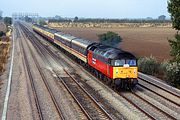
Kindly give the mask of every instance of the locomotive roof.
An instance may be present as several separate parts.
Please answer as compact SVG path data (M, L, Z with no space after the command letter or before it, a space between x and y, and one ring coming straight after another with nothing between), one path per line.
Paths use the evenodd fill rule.
M132 54L130 53L117 48L115 48L105 45L100 44L96 44L95 46L96 48L94 50L95 53L110 59L136 59L136 57Z
M89 40L80 38L75 38L77 39L73 39L72 43L73 43L86 49L90 44L95 43Z

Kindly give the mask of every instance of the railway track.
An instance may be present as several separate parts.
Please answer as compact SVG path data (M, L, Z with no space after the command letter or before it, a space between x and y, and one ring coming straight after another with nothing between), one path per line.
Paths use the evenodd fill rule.
M177 119L173 116L169 114L171 113L168 113L158 107L149 101L139 95L134 91L131 91L131 93L139 99L143 101L144 101L144 103L148 104L150 106L155 109L154 111L153 109L153 113L156 109L158 111L163 114L161 115L166 117L164 118L168 118L174 120L175 120ZM149 106L149 108L150 108L150 107Z
M148 83L149 84L150 84L164 91L165 91L170 94L179 98L180 98L180 94L177 94L176 92L172 92L174 91L168 87L164 85L162 86L163 85L158 82L153 82L146 79L141 78L143 77L139 77L137 78Z
M112 88L115 92L121 96L136 108L143 113L149 118L153 120L155 120L161 118L176 120L177 118L173 116L169 113L168 113L163 110L159 108L155 105L144 98L137 94L136 95L136 91L131 91L127 96L125 92L124 94L125 91L122 92ZM139 101L141 101L145 103L146 105L143 106L150 106L149 108L147 107L143 108L145 107L141 106L135 102L133 101L136 99L132 99L131 95L132 96L133 96L137 98L136 100ZM150 112L146 110L150 108L151 106L152 111ZM157 115L158 111L160 114L160 116ZM105 82L103 82L103 84L108 84ZM94 75L92 76L97 77L93 74L90 75ZM153 112L156 111L157 111L157 113ZM159 95L160 97L160 94L156 94ZM110 85L109 87L111 87Z
M166 89L168 88L165 88L158 84L155 84L147 80L142 78L137 78L157 88L163 91L164 92L165 92L171 95L172 96L172 97L171 97L165 96L161 94L156 90L156 91L147 86L143 85L145 84L139 83L138 84L139 86L143 88L148 90L149 91L150 91L155 94L161 97L174 104L179 107L180 107L180 104L178 102L180 101L176 101L172 100L172 98L173 96L175 98L180 100L180 96L172 91L168 90Z
M35 64L38 70L38 71L40 74L42 78L43 82L45 85L52 100L57 111L57 112L62 120L66 120L65 119L63 115L63 112L61 110L51 89L43 72L42 71L42 70L37 60L30 47L28 43L27 44L27 40L26 42L28 47L33 58ZM37 108L39 112L39 116L41 120L43 120L43 117L42 112L40 107L38 98L34 84L34 82L31 74L30 73L31 77L31 83L33 87L33 91L35 91L35 98L37 106ZM23 45L21 45L22 47L23 53L25 57L25 62L28 67L29 71L30 69L29 64L27 58L26 53L25 55L25 51ZM27 31L24 30L22 25L21 28L25 33L25 35Z
M121 96L136 108L143 113L149 118L153 120L155 120L161 118L163 116L165 117L163 118L175 120L178 118L176 118L163 110L159 108L155 105L142 97L135 93L137 92L133 91L129 94L132 94L128 96L127 95L123 93L125 91L121 92L121 91L114 90L115 92ZM139 99L139 100L136 101L140 101L140 100L144 102L146 102L144 103L149 105L147 106L153 107L151 108L157 111L159 111L159 114L160 112L162 116L156 117L158 116L154 115L151 113L153 110L150 112L146 110L150 108L145 108L141 106L138 104L136 104L130 96L132 96L132 95ZM169 100L167 101L169 101L177 105L179 104L175 103L167 98L163 97L164 98ZM158 96L162 96L162 95L155 92ZM106 81L105 83L104 81L103 83L107 85ZM93 73L92 75L95 77L96 77ZM147 89L149 90L148 87ZM111 87L110 85L109 87ZM113 87L112 89L114 89Z
M159 96L172 103L179 107L180 107L180 104L178 103L173 101L167 97L164 96L153 90L152 90L149 88L141 84L137 84L144 89L145 89Z
M160 112L162 116L166 116L163 118L168 118L174 120L178 119L177 118L171 115L163 110L159 108L155 105L142 97L137 94L136 95L136 91L131 91L131 93L128 93L131 95L127 96L125 93L117 90L113 88L112 88L114 91L125 99L131 104L135 107L140 111L145 114L145 115L151 119L155 120L159 118L156 117L156 115L154 115L142 107L135 103L131 97L128 97L130 96L134 96L140 100L137 100L137 101L141 100L142 101L144 102L157 111L159 111L159 114ZM170 100L167 98L163 96L163 98L167 99L170 102L174 103L174 104L179 106L179 104L175 103L176 102ZM162 95L154 91L152 92L158 95L158 96L162 96ZM109 85L107 83L103 81L99 78L98 79L103 82L103 84ZM147 88L148 87L142 86L148 89L149 91L152 89ZM90 73L92 75L97 78L94 74ZM138 85L140 85L139 83ZM110 85L109 87L111 87ZM161 117L160 115L159 117Z
M135 98L145 102L147 104L153 108L151 109L154 109L159 112L161 112L159 113L163 116L165 116L165 118L173 119L177 119L175 118L162 110L158 108L154 105L150 103L146 100L141 97L134 92L132 92L131 95L135 97L137 97ZM147 116L151 119L157 119L157 117L153 115L151 115L153 114L147 111L145 111L147 110L143 108L135 103L125 95L120 93L119 94L134 106L141 111ZM50 55L51 56L57 59L57 55L56 57L53 52L53 55L51 52L53 51L49 50L48 51ZM156 93L157 95L162 96L161 94ZM63 81L62 79L61 77L61 81ZM166 90L166 89L162 87L162 88ZM63 80L65 81L67 81L67 80ZM65 79L67 78L62 78ZM167 91L169 91L168 89ZM172 102L171 100L170 102ZM58 77L58 74L57 75Z
M66 70L64 68L64 70L67 74L70 77L66 77L64 78L58 77L64 85L69 92L73 97L74 99L84 112L85 113L86 113L89 119L113 119L99 103L88 93L89 92L84 89L86 88L84 88L79 84L77 80L73 78L71 74Z
M33 96L35 100L36 107L38 112L39 118L41 120L43 120L43 116L40 105L37 93L34 83L32 74L30 73L33 71L31 71L29 63L27 59L27 56L26 56L24 48L21 42L20 41L21 46L20 44L21 48L21 50L23 53L24 62L26 66L26 68L29 78L31 85L32 90L33 92Z

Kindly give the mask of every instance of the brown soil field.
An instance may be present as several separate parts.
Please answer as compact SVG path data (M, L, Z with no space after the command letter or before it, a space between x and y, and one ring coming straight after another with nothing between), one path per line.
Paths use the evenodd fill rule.
M100 34L104 33L108 31L112 31L117 33L123 38L123 42L120 43L119 47L124 50L128 51L132 53L138 57L149 56L153 56L159 61L161 61L171 59L170 52L170 47L168 41L168 39L172 39L176 31L171 28L162 28L152 27L140 28L136 27L138 28L121 28L117 29L113 28L108 29L98 28L60 28L58 29L66 33L69 33L75 36L91 40L96 41L98 41L98 39L97 35Z

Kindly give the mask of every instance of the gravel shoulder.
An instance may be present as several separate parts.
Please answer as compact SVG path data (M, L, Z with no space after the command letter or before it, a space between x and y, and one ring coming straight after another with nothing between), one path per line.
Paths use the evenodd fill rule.
M12 77L11 90L8 106L7 119L15 119L13 118L20 119L25 119L30 120L34 118L38 118L37 116L37 112L35 106L33 106L34 104L34 100L32 97L32 91L30 91L30 87L28 81L28 77L26 74L26 70L23 61L22 53L20 49L20 43L19 45L20 39L21 39L19 34L16 32L19 32L17 27L16 31L15 46L14 61Z

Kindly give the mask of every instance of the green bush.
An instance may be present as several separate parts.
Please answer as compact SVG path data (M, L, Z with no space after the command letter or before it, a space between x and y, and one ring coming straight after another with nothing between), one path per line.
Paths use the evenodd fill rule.
M4 36L6 34L2 31L0 31L0 37Z
M39 21L39 25L43 26L48 24L46 22L44 19L39 19L38 23Z
M12 18L10 17L5 17L4 20L4 24L5 22L6 26L10 26L12 23Z
M169 63L166 67L166 81L174 86L178 88L180 88L180 63L176 62L173 62Z
M163 61L165 62L160 63L159 70L159 72L162 76L163 74L165 78L166 72L166 68L169 63L168 61Z
M100 34L98 35L100 43L114 47L118 47L119 44L122 40L122 38L116 33L109 31L106 33Z
M152 57L147 57L139 58L138 61L138 65L139 71L143 72L143 73L151 75L155 75L158 74L158 73L160 69L160 65L155 58L151 56Z

